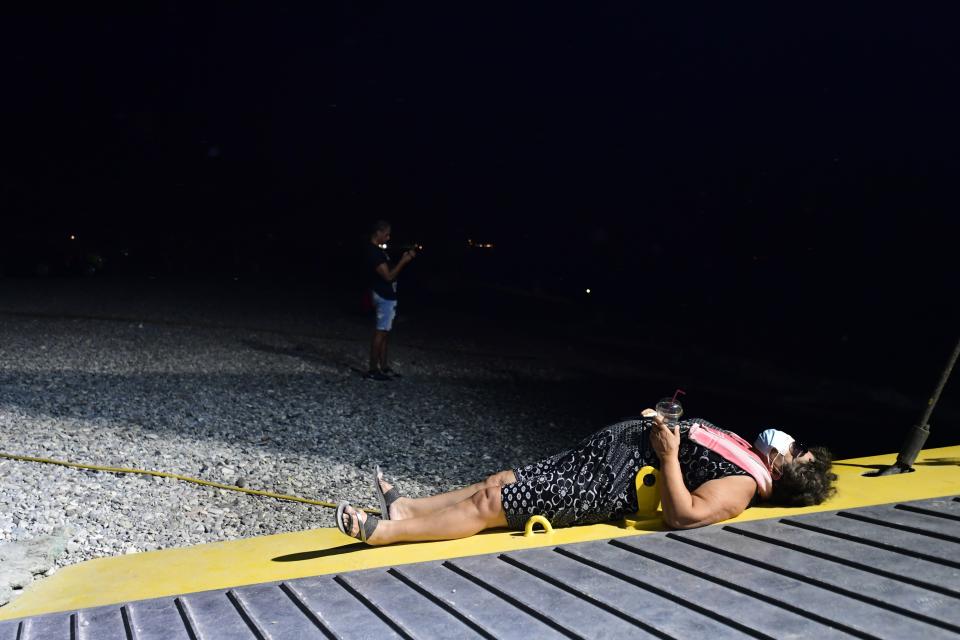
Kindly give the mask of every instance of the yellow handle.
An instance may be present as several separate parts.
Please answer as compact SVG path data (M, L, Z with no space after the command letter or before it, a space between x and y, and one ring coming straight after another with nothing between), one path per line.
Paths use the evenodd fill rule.
M636 477L636 489L638 501L638 514L642 517L651 517L655 515L660 503L659 489L656 485L658 480L658 471L651 466L644 466L638 473Z
M528 537L534 534L533 528L536 524L540 524L543 528L545 533L549 534L552 533L553 529L548 519L541 515L534 515L528 519L525 525L524 536Z

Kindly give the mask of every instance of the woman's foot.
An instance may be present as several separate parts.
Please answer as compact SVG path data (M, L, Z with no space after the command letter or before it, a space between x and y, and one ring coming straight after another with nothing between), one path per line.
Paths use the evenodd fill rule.
M408 499L401 496L395 486L387 482L384 478L378 465L375 470L375 487L379 501L383 518L387 520L402 520L412 516L404 506Z
M339 530L346 535L369 544L377 544L375 532L380 521L377 517L355 509L345 501L338 506L336 514L337 525Z

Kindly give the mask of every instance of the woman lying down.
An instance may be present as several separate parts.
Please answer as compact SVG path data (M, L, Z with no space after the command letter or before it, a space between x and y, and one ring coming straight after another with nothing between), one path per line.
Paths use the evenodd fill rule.
M819 504L835 493L831 452L821 447L807 448L785 432L774 429L762 431L752 446L735 434L701 419L687 419L668 427L654 410L646 409L641 417L610 425L585 438L569 450L519 468L502 471L465 488L424 498L405 498L385 480L377 466L373 486L380 502L381 518L367 514L342 501L336 512L337 527L345 534L374 546L397 542L443 540L467 537L490 528L522 529L531 515L545 516L553 526L585 525L621 519L638 511L635 479L644 465L659 469L659 489L665 525L678 530L704 526L734 517L748 507L761 502L783 506L803 506Z

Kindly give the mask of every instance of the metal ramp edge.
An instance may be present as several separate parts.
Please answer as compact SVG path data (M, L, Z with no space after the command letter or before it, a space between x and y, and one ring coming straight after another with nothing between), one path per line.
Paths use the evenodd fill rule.
M82 609L0 622L0 640L68 639L129 640L170 639L317 638L592 638L622 636L645 638L779 638L888 637L957 638L960 634L960 496L743 522L724 523L697 530L654 534L345 572Z

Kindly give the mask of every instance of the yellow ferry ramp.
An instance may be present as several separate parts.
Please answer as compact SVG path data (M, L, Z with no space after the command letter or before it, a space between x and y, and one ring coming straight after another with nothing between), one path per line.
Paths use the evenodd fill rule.
M312 530L100 559L69 566L29 587L24 594L0 610L0 620L12 620L56 612L76 612L94 607L273 582L289 581L310 576L342 575L353 571L494 554L508 554L544 547L559 548L572 543L640 536L663 530L659 517L615 523L560 529L525 537L522 532L495 530L460 540L370 547L347 538L334 529ZM825 504L814 507L788 509L756 507L723 524L725 529L754 520L792 518L809 514L951 496L960 493L960 446L923 450L915 463L915 473L869 478L862 474L893 463L894 454L839 461L834 466L839 477L837 495ZM852 518L861 523L877 517L869 514ZM949 514L940 516L955 524L960 518ZM0 623L0 631L11 627Z

